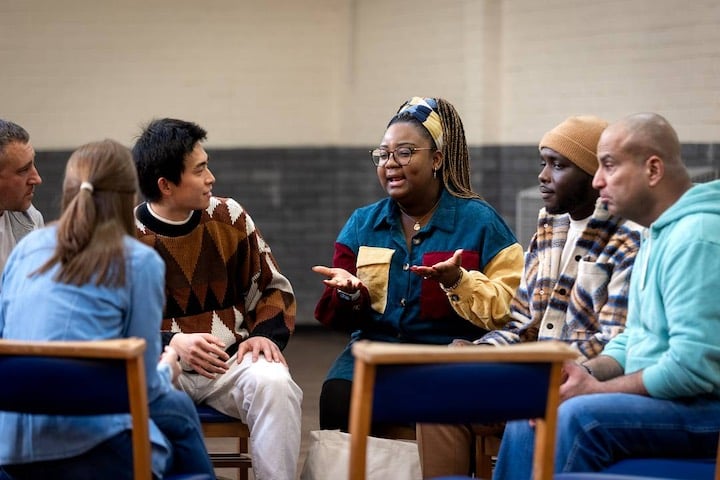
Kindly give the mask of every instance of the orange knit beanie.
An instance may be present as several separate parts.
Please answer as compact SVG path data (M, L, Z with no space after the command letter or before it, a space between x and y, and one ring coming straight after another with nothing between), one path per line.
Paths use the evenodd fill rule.
M548 147L564 156L590 175L594 175L598 167L598 163L596 155L598 142L601 134L608 124L605 120L589 115L571 116L545 134L539 144L539 148Z

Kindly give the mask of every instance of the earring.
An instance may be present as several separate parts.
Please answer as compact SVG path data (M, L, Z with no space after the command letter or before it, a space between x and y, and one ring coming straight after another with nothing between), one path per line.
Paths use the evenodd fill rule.
M433 169L433 178L437 178L437 169Z

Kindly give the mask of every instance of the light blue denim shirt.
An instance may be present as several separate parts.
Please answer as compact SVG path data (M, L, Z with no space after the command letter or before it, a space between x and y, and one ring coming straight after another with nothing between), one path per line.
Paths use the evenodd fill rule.
M33 231L21 241L11 253L3 273L0 294L0 338L26 340L91 340L133 337L145 338L147 345L144 357L149 401L171 388L168 368L157 369L161 351L160 324L164 302L164 264L155 251L129 236L125 238L127 284L119 288L98 287L93 282L80 286L59 283L53 280L57 267L42 274L32 275L53 254L56 243L56 226ZM131 427L130 415L106 415L81 417L32 415L0 412L0 465L67 458L84 453L102 442ZM157 475L164 471L169 455L169 446L159 429L151 421L151 440L153 448L153 470Z

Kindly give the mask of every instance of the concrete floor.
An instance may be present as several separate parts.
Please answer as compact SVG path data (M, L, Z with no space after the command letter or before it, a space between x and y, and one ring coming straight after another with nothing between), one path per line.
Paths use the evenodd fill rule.
M306 458L308 446L309 431L319 429L319 410L318 405L321 386L327 371L333 361L348 341L348 336L325 328L319 325L317 326L299 326L290 341L284 352L294 379L303 390L304 396L302 407L302 433L301 450L298 465L298 479ZM220 439L209 439L208 448L215 451L231 451L229 445L233 445L232 440ZM231 480L237 480L237 471L230 469L216 469L219 478Z

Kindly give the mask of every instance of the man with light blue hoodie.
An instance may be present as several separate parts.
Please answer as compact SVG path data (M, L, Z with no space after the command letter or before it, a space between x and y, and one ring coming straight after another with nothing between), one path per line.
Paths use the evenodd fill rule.
M610 212L648 227L633 268L626 329L607 344L601 355L582 364L568 363L565 368L567 378L560 390L562 401L558 415L555 467L556 472L600 471L623 458L652 457L715 457L720 429L720 303L716 299L720 283L720 181L693 186L680 155L680 145L676 132L664 118L656 114L643 113L630 116L608 127L600 138L597 152L599 164L593 183ZM532 456L517 454L532 451L533 429L527 421L509 422L504 435L494 477L500 479L529 479L531 474Z

